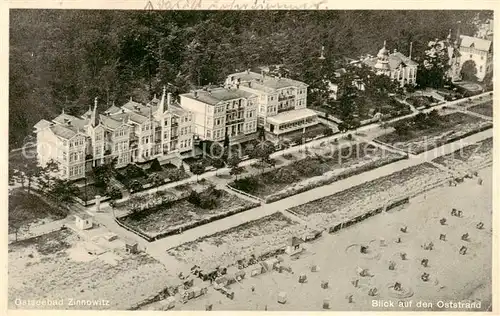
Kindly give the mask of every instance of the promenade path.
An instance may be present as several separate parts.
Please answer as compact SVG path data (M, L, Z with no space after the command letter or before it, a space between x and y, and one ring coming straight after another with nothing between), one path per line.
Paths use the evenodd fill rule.
M211 234L237 226L249 221L258 219L271 214L277 211L284 211L289 208L307 203L336 193L347 189L351 187L383 177L399 171L434 159L440 156L448 154L468 145L484 140L493 136L493 131L490 129L463 139L417 155L406 160L402 160L382 167L323 186L271 203L216 221L186 231L181 234L171 236L148 244L148 252L155 257L155 255L165 256L166 250Z

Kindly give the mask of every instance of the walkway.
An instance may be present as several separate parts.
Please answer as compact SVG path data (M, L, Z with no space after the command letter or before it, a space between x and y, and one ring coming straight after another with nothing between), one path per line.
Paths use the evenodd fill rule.
M158 248L164 251L190 241L222 231L271 214L278 211L283 211L289 208L307 203L336 193L361 184L367 182L380 178L410 167L415 166L443 155L449 154L463 147L483 140L492 137L493 133L492 128L463 139L423 153L409 159L403 160L338 181L331 184L315 188L311 190L271 203L204 225L189 230L184 232L180 235L176 235L153 242L149 244L148 249L152 248Z

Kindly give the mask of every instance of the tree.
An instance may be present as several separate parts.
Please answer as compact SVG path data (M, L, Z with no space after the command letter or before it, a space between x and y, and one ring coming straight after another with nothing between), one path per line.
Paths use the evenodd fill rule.
M147 181L152 184L152 186L157 188L157 192L160 185L161 186L164 182L162 178L157 173L153 173L149 175Z
M203 174L205 171L205 166L201 161L190 166L190 171L194 174L196 175L197 183L199 179L199 175Z
M55 179L49 193L57 202L59 204L72 202L74 197L78 194L78 189L72 182L67 180Z
M233 166L230 170L230 175L234 175L236 180L238 180L238 175L242 174L245 170L243 167L237 166Z
M228 133L225 133L225 135L223 145L224 150L229 150L230 142L229 136Z
M144 208L144 204L146 203L146 199L144 196L140 195L135 195L130 198L127 204L132 214L138 213L140 211Z
M17 180L17 181L21 183L23 187L27 180L28 188L28 194L32 186L33 182L41 176L43 171L43 167L39 166L36 159L27 157L25 155L21 155L21 160L18 166L19 169L13 175Z
M461 75L464 80L469 81L477 81L477 77L476 76L477 72L476 63L472 60L467 60L462 66L461 71Z
M95 166L93 169L94 183L95 186L105 189L108 187L110 179L114 176L115 168L117 162L117 158L114 158L108 162L104 164L99 166Z
M241 158L237 156L231 156L228 160L228 165L231 169L230 171L230 175L235 175L237 180L238 175L244 172L244 168L240 167L239 165L241 161Z
M223 159L217 158L219 159L215 159L212 164L217 170L216 170L216 174L217 176L217 171L219 169L224 167L225 165L225 163Z
M15 241L18 242L18 236L19 232L23 231L29 231L30 224L29 221L32 220L33 215L31 215L29 210L19 205L17 205L12 212L9 212L9 221L8 219L9 226L15 235Z
M108 187L108 188L105 194L107 196L111 199L109 200L117 200L122 198L122 194L120 190L118 188L114 187Z
M275 147L273 143L269 141L263 141L258 144L254 149L250 156L252 158L257 159L262 163L266 163L269 161L271 153L275 152Z
M135 192L139 191L143 189L143 185L137 180L131 180L127 185L127 190L128 188L130 192Z
M54 174L59 171L59 164L55 161L51 159L41 171L39 181L41 191L46 192L50 190L52 184L51 180L52 181L56 178Z

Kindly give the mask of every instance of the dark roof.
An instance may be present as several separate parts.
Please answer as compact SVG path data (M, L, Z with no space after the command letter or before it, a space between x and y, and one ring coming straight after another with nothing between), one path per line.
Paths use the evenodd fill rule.
M187 93L181 95L195 100L197 100L209 104L214 105L220 102L238 99L243 98L248 98L254 96L253 94L242 90L233 88L229 89L223 88L216 88L208 91L202 90L196 90L197 96L195 98L195 92Z

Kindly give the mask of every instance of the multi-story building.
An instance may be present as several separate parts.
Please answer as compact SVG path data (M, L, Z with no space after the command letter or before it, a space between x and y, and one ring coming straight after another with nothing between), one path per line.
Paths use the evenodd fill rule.
M166 94L164 89L161 100L155 98L147 104L142 104L131 100L121 107L113 105L102 114L97 113L97 99L93 108L91 108L80 118L63 113L50 122L43 119L35 125L35 131L37 135L37 145L39 163L43 166L52 159L59 164L59 176L64 179L76 179L84 177L87 170L92 166L98 166L116 157L118 168L134 162L144 162L157 158L166 160L180 157L181 153L193 150L193 117L192 113L184 109L176 102L172 102L171 93Z
M487 39L461 35L460 38L460 54L461 56L459 65L459 69L463 69L464 64L467 63L474 65L476 70L475 76L476 76L478 81L483 81L486 75L493 71L493 48L492 41Z
M235 73L228 76L225 83L226 86L252 94L256 104L258 117L257 124L262 127L267 131L275 135L279 135L301 129L318 124L318 118L315 112L306 108L307 102L307 89L308 85L302 82L279 76L270 76L264 72L258 73L248 70L244 72Z
M213 88L208 87L180 95L182 107L190 111L194 114L194 122L195 132L201 139L213 141L222 141L227 134L233 140L256 132L257 128L257 96L253 94L234 87L221 87Z
M399 82L400 86L409 85L416 85L417 68L418 64L411 59L411 51L408 57L401 53L395 50L391 54L386 47L386 43L384 40L384 45L375 58L370 56L365 58L360 61L373 69L375 73L389 76L390 78Z

